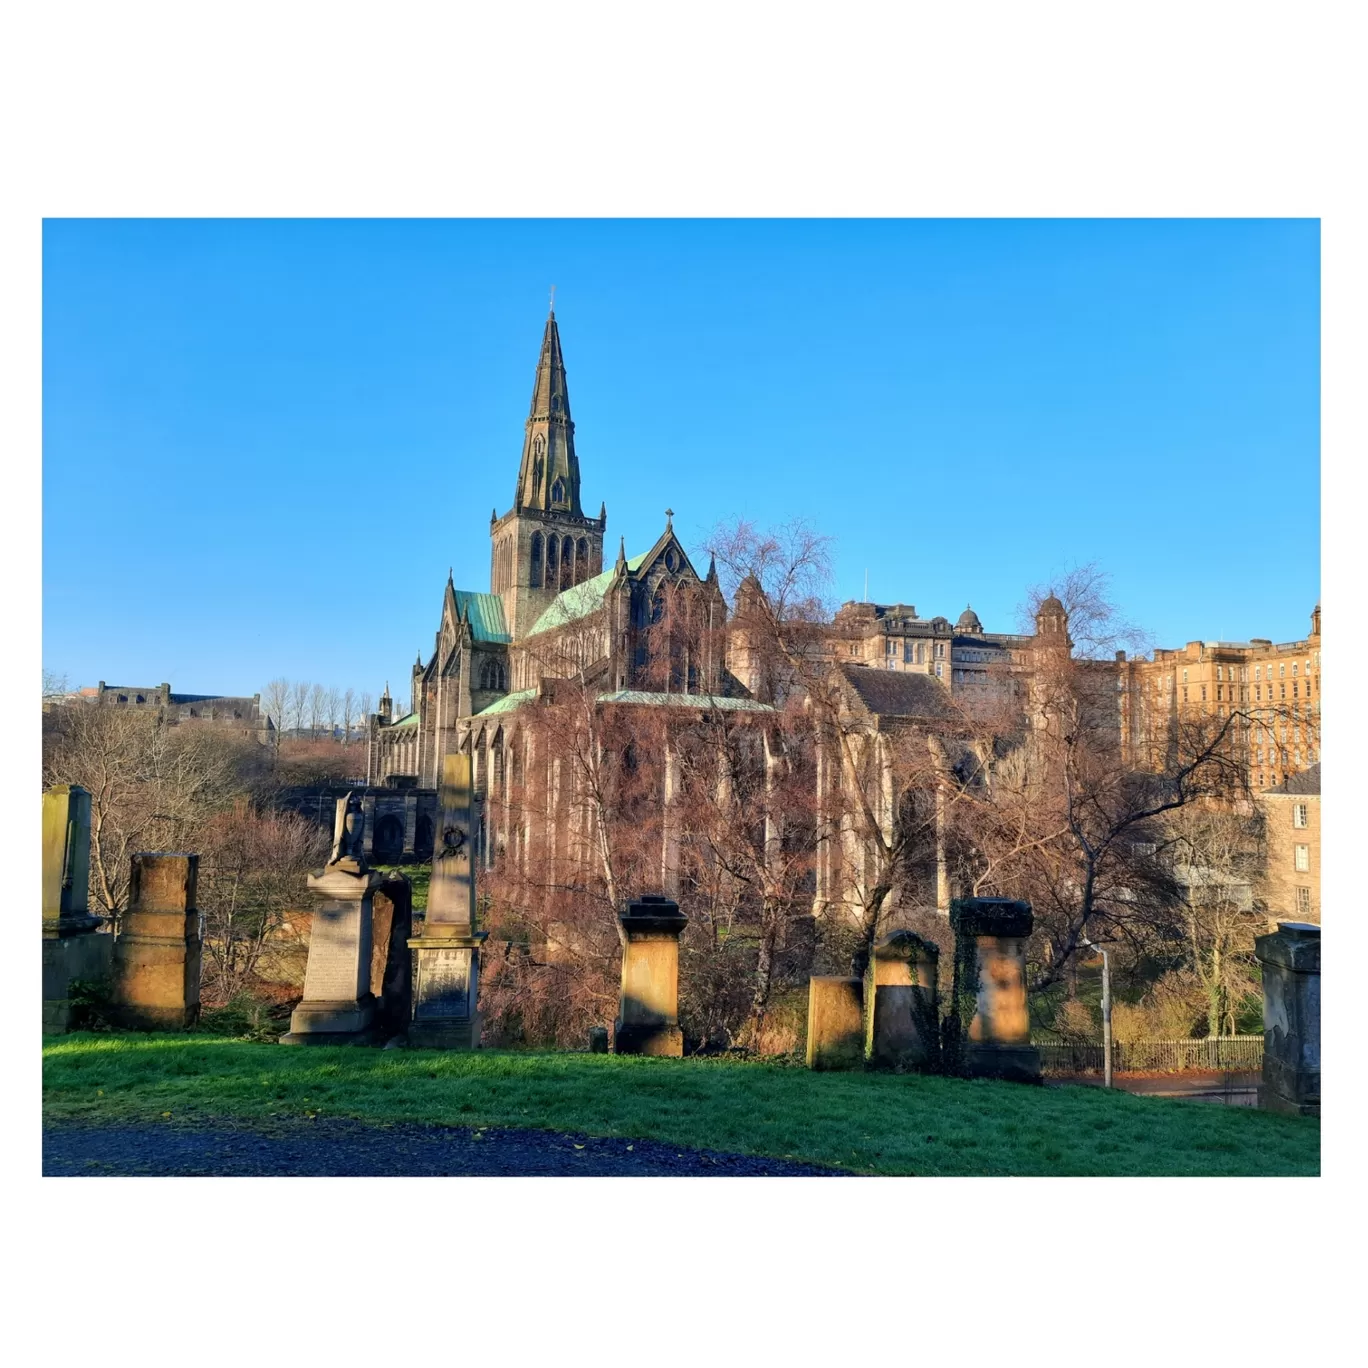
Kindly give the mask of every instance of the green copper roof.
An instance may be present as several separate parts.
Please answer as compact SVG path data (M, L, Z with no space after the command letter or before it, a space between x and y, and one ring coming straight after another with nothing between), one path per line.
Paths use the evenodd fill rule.
M508 643L511 639L506 627L501 598L495 594L452 589L458 614L463 613L468 614L474 640L478 642Z
M732 698L702 694L672 693L630 690L619 690L599 695L597 701L603 703L635 704L649 706L674 706L720 711L772 712L776 710L771 705L752 699Z
M527 689L512 693L480 710L477 716L486 716L510 712L536 697L536 689Z
M529 636L560 627L589 615L601 607L608 586L615 572L609 570L561 592L539 617L528 632ZM626 561L628 570L635 571L645 562L647 552Z
M411 712L392 723L389 729L392 730L396 728L410 728L417 727L419 723L419 718L417 712Z

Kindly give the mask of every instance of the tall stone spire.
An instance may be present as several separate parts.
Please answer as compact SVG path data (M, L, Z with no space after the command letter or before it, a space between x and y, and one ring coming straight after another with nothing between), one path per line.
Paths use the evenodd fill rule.
M580 500L580 470L574 447L574 425L571 419L566 375L557 323L553 309L547 320L535 378L515 498L515 510L527 509L568 513L576 517L584 517Z

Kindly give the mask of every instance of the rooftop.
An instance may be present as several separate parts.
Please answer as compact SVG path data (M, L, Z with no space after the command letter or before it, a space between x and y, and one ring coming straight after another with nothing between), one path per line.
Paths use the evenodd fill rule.
M1288 777L1280 784L1265 792L1274 795L1320 796L1321 791L1321 765L1319 760L1305 771Z
M842 664L840 669L860 700L871 713L886 716L925 718L947 718L955 715L944 685L934 677L921 673L888 670L858 665Z
M502 600L497 594L453 589L457 611L468 616L474 640L478 642L505 643L512 641L505 622Z
M601 607L608 587L616 570L608 570L560 593L544 611L528 631L529 636L564 626L591 614ZM628 571L636 571L645 562L647 552L626 561Z

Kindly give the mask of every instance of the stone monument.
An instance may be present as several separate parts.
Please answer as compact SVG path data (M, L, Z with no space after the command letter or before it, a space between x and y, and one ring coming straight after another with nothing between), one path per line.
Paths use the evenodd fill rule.
M89 868L91 829L90 794L78 785L59 785L42 793L42 881L43 987L42 1032L56 1035L68 1031L71 1020L71 984L76 981L97 982L109 977L114 937L98 931L104 919L89 912Z
M889 934L875 945L869 958L864 987L865 1017L865 1059L880 1067L909 1068L935 1066L939 1056L939 1025L937 983L939 949L935 944L903 929Z
M196 1023L199 1015L202 950L201 918L196 906L197 854L140 852L131 857L130 900L115 944L113 998L115 1014L124 1027L149 1030L181 1030Z
M1258 1101L1261 1109L1312 1116L1320 1116L1320 926L1311 923L1279 922L1277 931L1255 939L1255 952L1262 968L1264 995L1264 1054Z
M862 980L854 977L815 976L810 978L807 1025L806 1062L809 1069L820 1070L857 1069L864 1063L864 1005Z
M307 885L315 900L302 1001L292 1014L289 1031L279 1041L287 1045L368 1043L373 1039L374 999L371 991L372 895L382 881L379 874L369 869L363 854L364 821L360 804L352 792L337 801L331 858L323 871L308 876Z
M1034 923L1031 905L1026 902L999 898L952 899L950 918L956 937L953 1008L950 1023L957 1033L951 1045L960 1069L972 1076L1036 1083L1041 1081L1039 1052L1031 1044L1026 988L1025 948Z
M474 850L479 818L469 755L457 754L444 756L439 797L440 822L436 833L426 915L421 935L407 941L412 957L412 1009L408 1035L410 1045L422 1048L473 1049L479 1045L478 980L480 947L488 933L476 930L476 880Z
M614 1025L613 1053L680 1057L683 1053L683 1036L678 1024L678 942L686 921L676 903L660 895L646 895L630 903L618 919L624 934L619 1013Z

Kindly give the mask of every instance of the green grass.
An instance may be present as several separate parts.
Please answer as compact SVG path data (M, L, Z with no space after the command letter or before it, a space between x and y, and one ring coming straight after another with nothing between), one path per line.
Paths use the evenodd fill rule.
M391 1051L320 1047L291 1048L201 1036L99 1034L49 1038L44 1045L44 1123L95 1124L152 1120L173 1124L228 1118L339 1116L370 1121L519 1126L661 1140L668 1143L805 1160L875 1174L960 1175L1314 1175L1319 1173L1319 1122L1244 1109L1137 1097L1085 1087L1043 1088L931 1077L849 1073L814 1074L798 1067L724 1060L668 1060L567 1053Z

